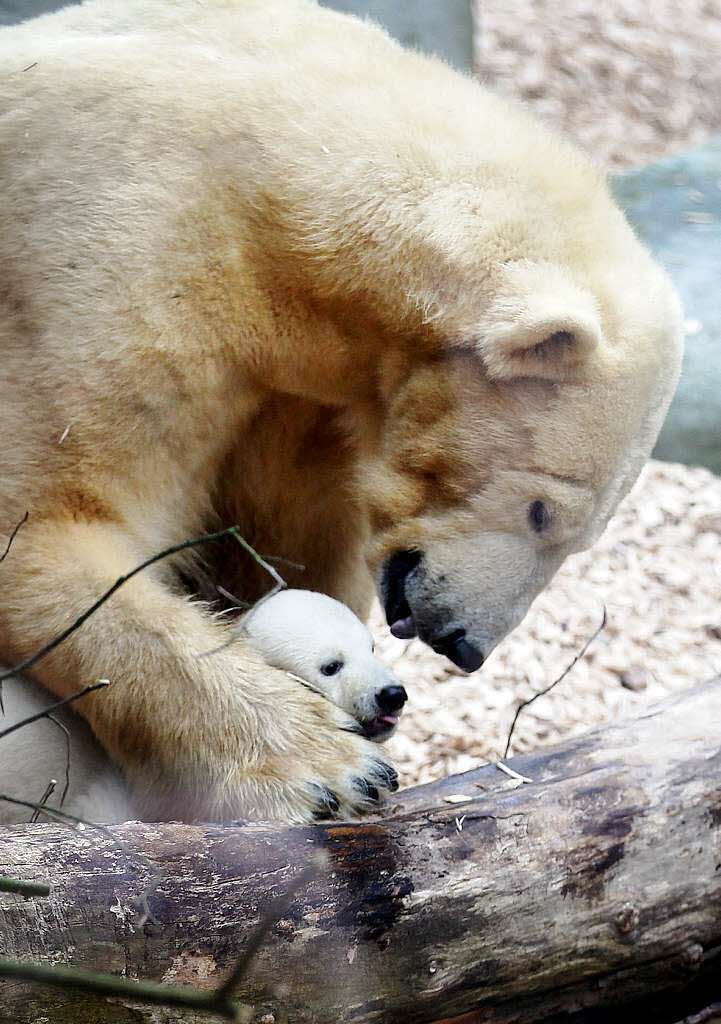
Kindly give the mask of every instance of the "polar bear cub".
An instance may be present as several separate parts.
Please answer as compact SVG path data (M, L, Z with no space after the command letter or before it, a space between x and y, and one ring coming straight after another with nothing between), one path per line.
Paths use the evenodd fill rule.
M281 591L251 609L242 620L242 626L254 647L262 653L269 664L297 675L309 687L323 694L358 721L366 737L378 741L386 740L394 730L407 697L406 692L389 669L375 657L373 640L368 629L346 605L321 593L292 589Z
M347 606L321 593L285 589L250 609L239 622L243 633L270 665L295 675L303 685L319 692L354 717L366 737L381 742L389 737L397 725L407 694L390 670L374 656L372 635ZM68 749L70 753L70 780L61 810L94 822L118 822L137 816L121 775L102 750L85 721L67 708L54 713L55 722L43 718L0 739L0 793L31 802L39 802L51 778L56 780L56 788L46 805L58 808L64 791ZM54 697L31 680L10 678L3 683L4 717L0 717L0 731L49 707ZM31 810L0 801L0 824L28 821Z

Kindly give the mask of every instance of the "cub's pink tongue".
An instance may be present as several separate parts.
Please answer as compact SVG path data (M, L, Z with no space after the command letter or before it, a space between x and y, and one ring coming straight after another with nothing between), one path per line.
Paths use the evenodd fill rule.
M408 616L393 623L390 627L391 634L397 638L402 639L412 639L417 635L416 628L412 616Z

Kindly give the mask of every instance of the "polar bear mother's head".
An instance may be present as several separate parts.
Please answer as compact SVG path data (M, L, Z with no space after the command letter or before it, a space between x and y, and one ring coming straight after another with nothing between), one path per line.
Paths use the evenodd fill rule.
M416 635L467 671L477 668L500 640L524 617L531 603L570 553L586 548L598 537L617 505L633 484L656 439L677 379L680 359L679 311L672 288L629 234L629 252L620 263L599 261L592 272L548 260L510 259L497 270L493 296L474 323L447 330L450 339L442 350L408 369L390 394L382 450L368 470L367 491L374 531L369 557L392 631L400 636Z
M633 482L652 448L678 379L681 355L680 309L670 281L632 232L601 175L576 147L535 120L525 109L434 62L401 51L368 27L366 49L386 56L360 90L351 72L339 68L332 105L317 96L304 109L323 112L311 130L295 133L293 150L277 163L278 189L283 188L282 229L302 288L313 296L311 325L335 392L325 401L357 406L370 424L355 480L368 512L367 562L395 633L417 635L465 669L474 669L521 618L568 554L592 544ZM318 325L333 322L326 335Z
M669 280L638 241L599 178L568 173L565 186L578 197L574 205L557 188L535 195L529 181L520 213L511 190L497 224L482 202L469 209L469 188L447 189L428 204L405 246L408 288L422 314L415 326L406 312L406 339L379 357L384 424L381 442L358 476L368 502L372 534L367 555L389 622L397 636L418 636L467 671L478 667L499 641L522 620L533 600L569 554L592 545L635 480L656 439L677 382L682 351L679 304Z

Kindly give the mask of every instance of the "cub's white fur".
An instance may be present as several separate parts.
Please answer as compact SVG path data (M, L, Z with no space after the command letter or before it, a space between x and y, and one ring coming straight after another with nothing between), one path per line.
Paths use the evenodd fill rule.
M243 627L255 648L263 654L269 664L296 674L351 715L370 732L373 739L387 739L392 731L391 715L381 715L378 696L385 688L401 685L391 671L373 653L373 640L367 627L342 603L321 593L290 589L280 592L250 611L243 621ZM322 671L334 663L340 666L335 674L327 675ZM386 724L386 728L380 728L381 718Z

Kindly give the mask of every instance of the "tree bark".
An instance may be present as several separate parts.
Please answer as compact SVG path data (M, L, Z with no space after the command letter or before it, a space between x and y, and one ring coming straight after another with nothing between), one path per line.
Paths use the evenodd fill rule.
M614 1020L673 1021L721 998L721 679L666 701L636 718L509 763L533 783L518 784L493 765L398 794L383 818L356 824L338 823L313 826L129 824L112 828L115 837L48 824L0 829L0 874L52 886L49 898L0 893L0 956L92 967L133 977L213 988L229 973L276 894L284 892L319 849L327 854L327 869L298 892L291 908L273 927L239 988L238 997L253 1008L251 1020L335 1023L461 1021L465 1024L527 1024L538 1021L603 1021L614 1006ZM200 1021L192 1011L170 1011L0 979L0 1021L25 1024L45 1018L55 1024ZM152 917L141 925L136 909L145 892Z

